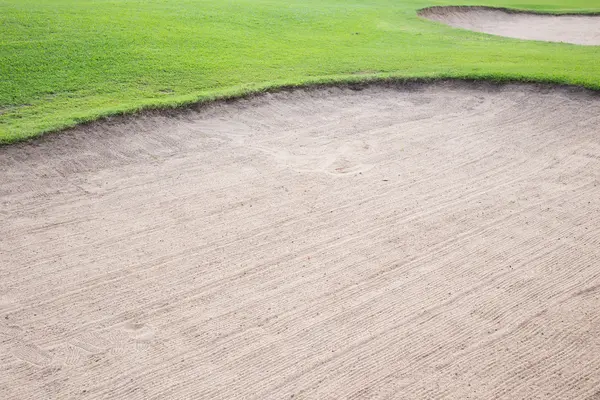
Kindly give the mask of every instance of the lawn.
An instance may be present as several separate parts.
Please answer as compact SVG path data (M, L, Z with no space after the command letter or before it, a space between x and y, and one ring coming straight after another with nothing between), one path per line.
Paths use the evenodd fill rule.
M291 0L0 0L0 144L29 138L103 116L158 106L171 106L252 92L283 85L382 78L442 77L538 81L574 84L600 89L600 47L521 41L454 29L416 17L416 10L432 5L475 4L555 12L600 12L598 0Z

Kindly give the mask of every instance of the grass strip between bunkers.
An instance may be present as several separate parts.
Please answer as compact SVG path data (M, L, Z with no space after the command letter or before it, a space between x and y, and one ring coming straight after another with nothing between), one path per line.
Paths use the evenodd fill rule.
M454 78L547 82L578 85L600 90L600 47L516 40L453 28L417 17L417 10L430 6L457 5L457 1L393 0L70 0L0 0L0 143L9 143L30 138L105 116L158 107L171 107L287 86L317 83L352 82L376 79ZM524 9L555 13L592 13L600 11L600 5L596 0L460 1L460 5L478 5Z

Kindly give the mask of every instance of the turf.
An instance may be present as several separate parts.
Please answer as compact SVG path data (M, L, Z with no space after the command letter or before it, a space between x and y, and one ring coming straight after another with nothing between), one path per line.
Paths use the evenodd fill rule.
M0 144L29 138L103 116L162 106L168 107L227 96L233 96L283 85L300 85L308 83L390 78L460 78L537 81L574 84L600 90L600 47L521 41L455 29L416 17L416 10L433 5L476 4L551 12L600 12L599 0L484 0L476 1L376 0L0 0Z

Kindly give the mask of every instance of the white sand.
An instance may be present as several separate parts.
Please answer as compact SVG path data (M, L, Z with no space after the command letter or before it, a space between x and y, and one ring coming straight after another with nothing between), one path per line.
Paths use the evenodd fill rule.
M432 7L421 10L419 14L425 18L441 22L454 27L496 35L529 40L569 43L583 45L600 45L600 15L546 15L511 11L485 7L464 7L450 6L448 7Z
M101 122L30 143L0 149L0 399L324 399L350 398L437 399L593 399L600 390L600 98L585 92L527 86L495 86L447 83L407 88L373 87L360 91L333 89L281 93L213 106L207 109Z

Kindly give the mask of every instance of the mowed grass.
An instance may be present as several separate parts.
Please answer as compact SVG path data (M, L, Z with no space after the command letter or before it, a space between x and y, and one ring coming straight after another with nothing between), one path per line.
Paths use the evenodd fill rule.
M455 29L418 18L416 10L432 5L475 4L553 12L599 12L599 0L486 0L476 1L452 0L56 0L0 0L0 144L29 138L103 116L161 106L168 107L257 91L279 86L389 78L461 78L536 81L576 84L600 90L600 47L521 41Z

